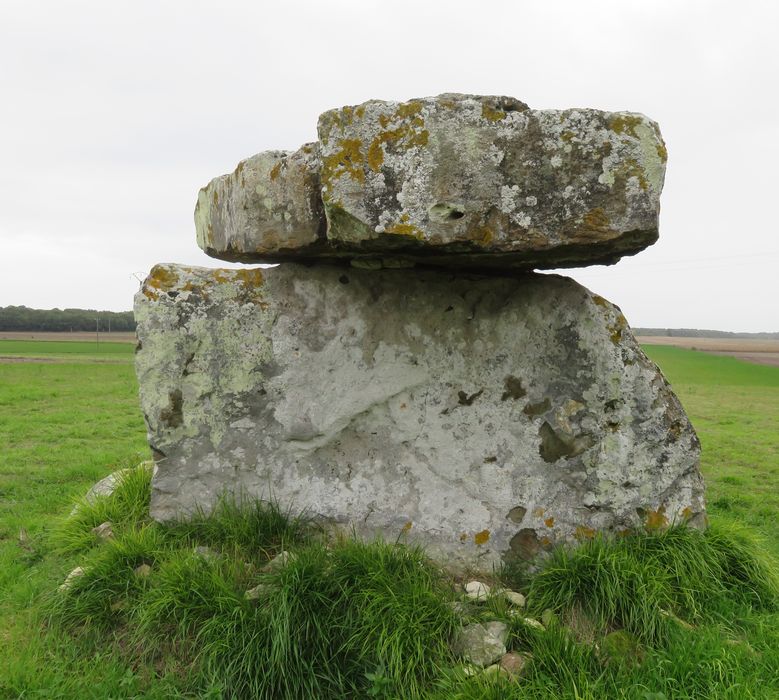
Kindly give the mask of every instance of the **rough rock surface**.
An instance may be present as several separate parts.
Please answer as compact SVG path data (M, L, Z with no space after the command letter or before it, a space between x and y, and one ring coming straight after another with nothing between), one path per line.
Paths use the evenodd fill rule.
M656 528L672 521L702 522L704 515L698 439L660 370L642 353L618 308L569 279L553 275L481 276L430 270L347 270L333 266L305 267L288 263L275 269L213 270L167 265L156 266L135 298L139 345L136 360L141 402L158 469L152 485L151 515L162 521L188 514L198 505L208 509L223 490L275 498L284 506L354 528L361 535L407 536L450 564L486 571L512 557L531 559L557 542L592 537L596 531L620 531L643 523Z
M586 109L532 110L514 98L447 94L403 103L375 101L325 112L318 121L319 143L305 146L295 154L264 152L241 163L233 174L217 178L199 193L196 220L198 243L208 254L221 259L263 262L325 258L365 259L367 265L391 267L420 263L476 269L502 267L522 269L560 267L612 262L641 250L657 240L659 201L665 174L666 150L657 124L640 114ZM320 186L323 208L316 201Z
M318 144L306 144L296 152L272 151L260 153L241 162L233 173L216 178L199 192L195 215L197 240L200 247L208 252L224 259L271 259L295 250L317 250L318 241L324 238L325 220L321 201L319 180L320 166Z
M462 628L453 643L453 650L455 654L471 664L484 667L498 660L506 654L506 642L508 638L508 628L506 624L496 621L484 623L473 623Z

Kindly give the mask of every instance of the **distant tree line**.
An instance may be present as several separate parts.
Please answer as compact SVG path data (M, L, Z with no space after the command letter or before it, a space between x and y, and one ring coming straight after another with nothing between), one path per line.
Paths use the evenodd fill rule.
M132 311L121 312L101 311L86 309L56 309L46 310L29 308L25 306L0 307L0 331L45 331L58 332L81 331L97 331L103 332L112 331L134 331L136 326Z
M650 336L681 337L692 338L723 338L746 339L755 339L772 340L779 339L779 332L770 332L742 333L712 330L694 329L641 328L635 327L632 329L635 335Z

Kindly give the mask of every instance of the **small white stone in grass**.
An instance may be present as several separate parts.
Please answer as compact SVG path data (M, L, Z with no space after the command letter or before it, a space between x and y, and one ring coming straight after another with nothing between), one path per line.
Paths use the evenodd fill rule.
M94 534L98 539L107 540L113 539L113 535L112 524L110 521L106 521L91 529L92 534Z
M287 551L282 551L275 557L268 562L261 570L262 572L267 573L276 572L285 567L289 563L295 560L296 556L295 554Z
M476 666L485 667L499 660L507 652L504 641L504 627L507 635L506 625L498 622L474 623L462 628L456 636L453 642L453 652L465 661Z
M480 669L472 664L466 664L462 666L462 672L466 677L470 677L474 676L478 673Z
M81 576L85 573L85 569L82 567L75 567L68 575L63 583L59 587L59 591L65 591L69 589L72 585L75 579Z
M520 593L510 590L503 591L503 595L506 599L512 606L519 607L525 607L526 603L526 597Z
M509 652L500 659L499 665L503 671L509 675L512 679L517 679L527 671L527 666L533 657L530 654L524 653Z
M480 601L486 600L490 594L490 586L480 581L471 581L466 583L464 587L467 597L473 600Z
M522 620L524 624L530 627L541 630L545 630L544 625L539 621L532 618L524 617Z
M266 595L272 588L272 586L265 584L259 584L253 588L246 591L244 597L248 600L258 600L262 597Z
M151 574L152 568L149 564L144 563L135 568L134 571L135 575L144 578L148 577Z
M493 664L483 669L483 674L487 676L491 676L496 675L500 673L506 673L499 664Z

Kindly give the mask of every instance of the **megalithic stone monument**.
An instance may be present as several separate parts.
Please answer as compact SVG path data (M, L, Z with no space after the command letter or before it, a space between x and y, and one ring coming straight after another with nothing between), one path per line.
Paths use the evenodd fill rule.
M675 521L703 525L705 512L697 436L660 370L641 352L620 309L565 277L535 273L532 269L612 263L655 242L666 151L657 125L642 115L589 110L533 111L514 98L447 95L401 103L374 101L325 113L319 119L319 141L292 153L269 151L243 161L232 174L217 178L200 192L195 215L198 244L211 256L248 262L283 262L277 268L211 269L156 265L136 297L139 349L136 356L141 401L156 462L151 511L158 521L185 517L196 508L209 509L223 492L267 498L358 534L419 542L450 568L486 570L515 558L531 560L555 544L643 526L660 527Z

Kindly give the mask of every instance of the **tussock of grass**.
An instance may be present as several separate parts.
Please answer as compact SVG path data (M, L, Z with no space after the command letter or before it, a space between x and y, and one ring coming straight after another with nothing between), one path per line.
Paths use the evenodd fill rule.
M104 543L100 548L92 550L82 564L83 574L73 579L66 590L56 590L50 599L48 609L53 619L67 627L90 626L108 630L125 620L139 596L148 586L148 579L135 573L135 569L143 564L153 565L165 556L166 550L164 539L159 529L153 526L144 526Z
M49 606L50 619L78 639L88 631L124 642L118 650L131 661L179 675L181 692L229 698L463 698L684 698L758 698L766 686L779 690L779 632L765 620L779 621L777 567L744 527L719 522L704 533L678 526L662 532L642 532L614 540L595 539L575 548L560 548L525 585L511 569L503 573L509 584L528 592L528 615L545 618L547 630L529 628L499 596L470 610L477 618L504 619L509 625L509 649L531 653L534 659L519 684L500 676L467 677L451 652L451 640L463 621L452 607L453 585L418 549L379 541L367 543L345 538L327 543L303 518L290 517L275 504L224 497L209 516L199 512L190 521L167 527L149 521L130 501L148 502L148 478L137 472L105 501L97 500L63 523L59 541L82 547L80 563L86 571L65 591L54 591ZM83 534L105 518L117 523L115 539L97 545ZM618 629L624 635L625 654L606 652L605 635ZM264 565L282 549L292 553L284 567L268 569ZM152 566L148 578L135 573L140 563ZM260 585L259 598L250 601L244 593Z
M536 610L550 609L562 615L574 608L581 609L593 619L602 631L624 628L645 642L655 644L667 638L669 626L677 624L674 617L693 623L726 618L733 606L739 604L770 610L776 609L779 587L775 565L743 527L732 524L717 523L704 532L684 527L673 527L661 532L636 533L620 540L595 539L575 549L559 548L550 561L531 581L529 599Z
M269 559L286 547L305 543L313 533L313 527L303 517L281 509L275 501L262 501L224 493L209 514L199 510L184 522L168 525L167 530L172 538L226 550L239 549L250 558Z
M76 502L73 512L66 517L55 530L52 536L52 543L59 552L66 553L85 551L95 546L99 542L91 530L106 521L112 522L115 532L127 528L134 528L148 522L151 487L152 469L149 462L144 462L135 466L122 470L114 490L109 496L97 496L89 499L83 498Z

